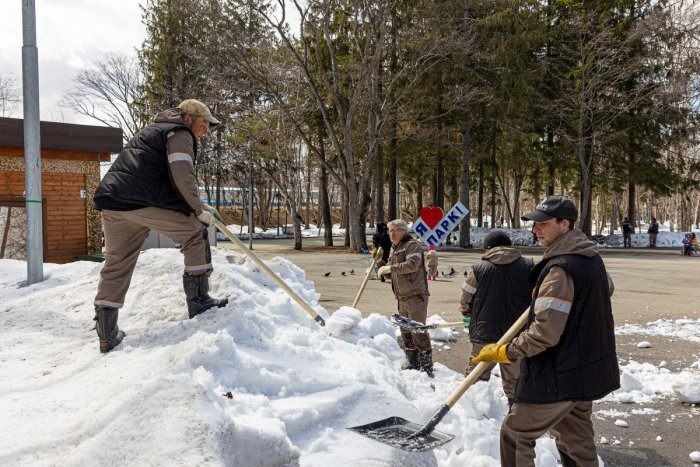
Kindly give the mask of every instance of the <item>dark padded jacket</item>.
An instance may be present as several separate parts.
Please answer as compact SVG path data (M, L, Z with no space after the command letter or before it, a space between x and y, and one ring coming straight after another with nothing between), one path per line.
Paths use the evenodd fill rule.
M532 286L528 281L528 277L534 265L533 261L522 257L516 249L500 247L491 253L497 253L501 250L515 251L506 259L510 262L489 260L489 255L485 256L483 260L473 266L474 275L478 286L473 298L471 309L471 323L469 327L469 333L470 341L480 343L492 343L498 341L528 307L532 299Z
M94 196L94 202L96 210L111 209L116 205L139 207L157 207L181 212L187 215L193 212L192 208L181 198L171 179L168 165L167 150L167 135L173 130L185 130L192 134L194 155L196 158L197 148L197 141L188 125L171 122L158 122L149 125L131 139L122 151L98 186Z
M536 265L532 272L531 279L535 284L534 297L538 297L540 286L552 267L561 267L573 280L575 294L564 330L557 344L536 355L521 360L521 371L515 394L515 402L536 403L548 403L566 401L589 401L599 399L620 387L619 369L616 352L613 320L608 277L601 256L595 255L590 257L572 254L547 258ZM532 302L528 326L535 320L535 298Z

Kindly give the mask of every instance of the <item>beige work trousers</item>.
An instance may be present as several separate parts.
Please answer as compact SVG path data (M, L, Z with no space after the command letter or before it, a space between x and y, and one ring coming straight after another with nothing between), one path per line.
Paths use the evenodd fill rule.
M416 295L398 300L398 312L400 316L406 317L424 324L426 324L428 303L429 296L425 295ZM419 351L424 352L431 349L430 337L428 331L420 332L412 332L400 327L403 343L405 349L410 350L418 349Z
M574 402L567 401L547 404L531 404L516 402L502 424L500 435L500 445L501 465L509 467L530 467L535 465L535 444L537 439L547 432L553 435L564 467L581 467L598 466L598 461L591 418L592 410L592 401Z
M119 308L123 306L124 301L139 254L149 231L153 229L181 245L180 249L184 256L184 272L188 275L210 275L212 271L210 246L206 227L193 216L186 216L180 212L153 207L148 207L130 211L116 211L106 210L102 211L103 225L105 240L105 262L101 272L98 290L95 300L95 305Z
M503 390L507 398L513 398L518 377L520 373L520 359L516 359L513 363L509 364L499 363ZM469 374L476 365L471 363L471 359L477 356L485 344L471 342L470 356L468 359L465 374ZM491 371L495 367L496 363L489 363L487 369L483 372L478 380L487 381L490 379Z

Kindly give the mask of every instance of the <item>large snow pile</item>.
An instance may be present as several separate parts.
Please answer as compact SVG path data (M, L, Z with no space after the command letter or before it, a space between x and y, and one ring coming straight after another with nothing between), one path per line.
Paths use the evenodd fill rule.
M230 265L223 253L214 254L213 296L230 295L229 306L188 320L181 284L181 255L176 250L154 249L142 253L118 324L128 334L118 349L101 356L93 328L93 301L101 265L87 262L45 266L46 281L23 287L26 263L0 259L0 438L0 465L326 465L347 466L370 465L499 465L498 433L507 408L498 377L473 385L436 428L455 435L455 439L441 448L423 453L407 453L358 435L345 428L396 416L424 424L460 383L462 376L437 363L434 381L415 371L400 371L403 354L387 319L376 315L363 319L356 309L342 308L329 317L326 328L320 327L249 260ZM329 314L316 303L319 297L304 272L285 259L275 258L267 264L325 317ZM537 443L538 466L556 466L554 442L546 436Z

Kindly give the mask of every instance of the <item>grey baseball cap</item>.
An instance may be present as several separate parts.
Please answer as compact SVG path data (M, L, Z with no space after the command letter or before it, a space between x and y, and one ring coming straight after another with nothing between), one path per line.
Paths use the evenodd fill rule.
M560 218L569 220L575 222L578 217L578 210L571 200L563 196L557 195L552 195L547 197L536 206L535 210L526 214L520 218L524 221L530 221L543 222L553 218Z

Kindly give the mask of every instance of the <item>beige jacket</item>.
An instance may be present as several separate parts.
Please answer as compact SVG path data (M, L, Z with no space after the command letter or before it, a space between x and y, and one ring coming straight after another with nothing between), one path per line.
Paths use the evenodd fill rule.
M203 204L199 197L198 186L194 171L194 143L192 135L183 129L170 132L167 136L166 146L169 170L172 184L179 193L182 200L192 208L196 216L202 212ZM186 124L176 109L170 109L156 114L155 123L175 123Z
M392 246L389 261L391 272L392 289L398 301L402 299L417 295L429 296L424 258L421 245L407 234L397 245Z
M518 335L507 348L508 357L514 358L534 356L548 348L557 344L564 330L574 298L574 286L573 279L560 267L555 266L551 268L540 287L538 295L535 301L534 320L526 331ZM543 259L569 254L592 257L598 254L598 249L596 244L590 241L582 231L575 229L557 238L544 253ZM608 274L608 281L611 297L615 289L612 280Z

